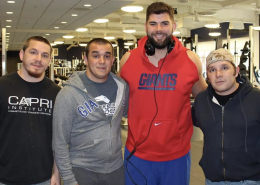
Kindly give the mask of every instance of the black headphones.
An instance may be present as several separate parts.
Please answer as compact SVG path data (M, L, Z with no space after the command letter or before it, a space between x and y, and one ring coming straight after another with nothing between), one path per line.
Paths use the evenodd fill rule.
M155 48L150 42L148 38L145 44L145 50L147 55L151 56L155 54ZM173 39L167 46L167 54L171 52L175 45L175 41Z

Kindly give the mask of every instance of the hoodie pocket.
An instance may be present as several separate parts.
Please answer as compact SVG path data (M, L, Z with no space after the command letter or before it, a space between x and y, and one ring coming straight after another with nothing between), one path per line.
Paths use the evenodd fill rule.
M231 179L236 180L247 179L248 177L252 177L256 175L260 174L260 170L259 155L258 158L256 154L253 150L251 146L248 146L246 151L245 147L239 148L230 149L225 152L224 153L224 160L226 168L226 176Z
M180 148L181 143L180 134L181 136L177 123L177 121L173 120L156 120L151 123L152 120L140 120L138 127L137 138L138 145L139 144L143 142L144 143L140 146L140 150L144 150L152 152L168 153L174 151L172 150L178 151L181 147ZM176 143L173 146L172 143Z
M202 158L199 163L203 170L206 178L212 181L218 181L224 177L223 174L223 165L221 155L221 149L207 150L204 146Z

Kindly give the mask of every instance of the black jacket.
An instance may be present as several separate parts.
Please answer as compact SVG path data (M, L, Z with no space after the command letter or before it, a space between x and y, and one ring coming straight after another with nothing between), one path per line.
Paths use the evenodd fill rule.
M214 98L212 94L213 89L210 83L206 90L198 94L195 100L193 111L193 121L195 126L200 127L204 135L204 141L203 154L199 164L202 168L207 179L208 179L214 182L223 181L234 181L249 180L260 181L260 93L259 89L253 88L251 84L246 77L242 77L237 80L243 84L239 92L223 106L219 105L217 101L213 102Z

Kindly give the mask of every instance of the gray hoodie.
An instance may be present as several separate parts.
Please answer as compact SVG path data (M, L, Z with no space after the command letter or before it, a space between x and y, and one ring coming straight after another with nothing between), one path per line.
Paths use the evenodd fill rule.
M64 87L58 94L55 103L53 115L53 149L56 163L65 185L75 185L77 182L72 171L72 167L80 167L93 172L102 173L111 173L123 165L122 153L121 149L122 145L121 140L121 130L120 125L122 116L126 116L128 104L128 86L126 82L112 73L108 74L112 76L118 86L117 97L115 102L116 110L111 122L108 119L102 109L91 95L86 90L79 76L80 73L86 73L86 71L79 72L75 72L64 85Z

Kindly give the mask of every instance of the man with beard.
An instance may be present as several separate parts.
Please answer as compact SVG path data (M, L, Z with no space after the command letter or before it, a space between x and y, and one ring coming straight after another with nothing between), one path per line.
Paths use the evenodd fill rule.
M193 131L190 103L190 95L192 92L193 97L206 88L206 83L201 74L202 70L201 63L198 57L191 51L184 48L179 40L175 37L172 34L176 27L173 18L173 11L172 7L162 2L156 2L147 7L146 22L145 27L147 36L139 40L137 48L125 54L120 63L121 69L119 74L129 85L130 91L128 117L128 136L125 149L126 185L138 184L161 185L167 185L172 184L185 185L189 185L190 169L190 141Z
M25 44L19 54L22 65L19 71L6 75L0 78L0 162L0 185L6 184L11 185L35 184L48 185L60 185L59 173L53 159L52 146L52 115L55 98L60 89L54 82L44 76L45 71L50 63L51 59L52 48L48 40L39 36L35 36L26 40Z

